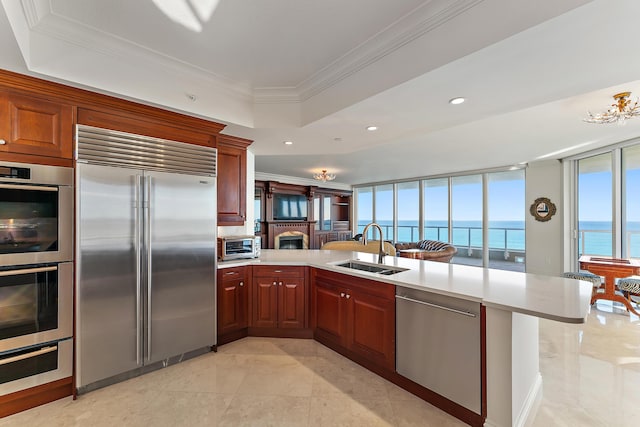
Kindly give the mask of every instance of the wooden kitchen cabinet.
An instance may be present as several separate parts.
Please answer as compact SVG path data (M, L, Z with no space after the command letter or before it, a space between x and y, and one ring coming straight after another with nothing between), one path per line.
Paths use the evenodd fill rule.
M244 224L246 217L246 177L247 169L246 162L247 148L253 141L240 138L223 135L218 136L217 192L218 200L218 226L236 226Z
M45 100L39 98L6 91L0 91L0 153L9 153L19 155L33 155L53 158L72 159L73 149L73 106ZM22 160L17 158L11 160Z
M337 350L344 350L349 355L356 355L371 363L389 370L395 370L395 286L317 269L313 269L311 274L312 292L312 307L311 326L314 331L314 337L319 341Z
M217 344L220 345L234 340L247 335L248 319L248 295L249 283L247 279L247 267L241 267L219 269L217 273L217 331L218 337Z
M307 316L308 308L307 287L305 277L306 267L274 266L253 266L252 293L252 305L251 326L255 328L288 329L302 329L307 327Z

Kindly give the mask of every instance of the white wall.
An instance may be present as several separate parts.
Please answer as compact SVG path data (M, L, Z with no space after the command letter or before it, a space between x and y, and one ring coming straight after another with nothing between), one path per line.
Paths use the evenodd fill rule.
M526 272L550 275L560 275L564 270L564 223L563 182L563 167L561 162L557 160L547 160L530 163L526 171L526 193L527 211L525 224L526 232ZM537 221L528 211L531 204L539 197L547 197L556 205L557 213L549 221L543 222Z

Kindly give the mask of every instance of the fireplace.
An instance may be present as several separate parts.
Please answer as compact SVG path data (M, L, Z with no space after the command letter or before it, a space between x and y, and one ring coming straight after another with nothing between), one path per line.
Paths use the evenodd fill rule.
M279 245L278 249L303 249L303 236L281 236L279 240Z
M274 249L309 249L309 239L307 234L299 231L285 231L275 236L274 241Z

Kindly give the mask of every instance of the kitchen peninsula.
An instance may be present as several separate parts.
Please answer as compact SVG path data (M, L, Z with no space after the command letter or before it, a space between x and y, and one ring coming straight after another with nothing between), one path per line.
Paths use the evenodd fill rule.
M338 266L351 259L375 266L377 254L356 252L309 250L264 250L259 259L222 262L218 265L221 274L242 268L281 271L285 276L287 269L305 270L308 325L315 339L365 366L471 425L509 426L526 424L528 418L533 417L541 396L542 385L538 360L538 317L569 323L582 323L587 314L591 293L591 285L577 280L386 256L383 266L401 271L388 275ZM477 364L477 378L460 379L455 370L439 364L435 370L450 376L454 387L474 390L478 403L469 404L454 391L421 386L419 380L408 380L399 371L403 351L398 340L409 331L417 343L436 329L442 338L441 345L428 347L427 354L437 353L441 348L462 349L454 357L460 367L467 356L470 364ZM406 310L402 300L411 300L417 296L424 295L436 312L452 312L459 317L406 328L400 323ZM458 324L457 318L476 318L475 338L448 329ZM392 346L392 364L386 364L388 352L367 352L366 343L382 341ZM249 271L245 277L249 284L248 310L256 311L256 305L264 305L250 300L257 296ZM274 295L281 289L287 293L287 280L275 278L271 282ZM376 325L372 334L358 330L363 324ZM347 341L333 330L345 331L351 337ZM221 306L219 301L219 320L228 305ZM442 359L424 359L424 369L429 370L429 361ZM467 352L469 342L478 344L471 352ZM388 327L389 313L394 314L392 327ZM367 364L366 354L373 355L372 364ZM330 315L322 316L323 309L329 307ZM394 288L396 303L393 307L393 293ZM445 300L441 305L432 303ZM453 303L454 309L445 308Z

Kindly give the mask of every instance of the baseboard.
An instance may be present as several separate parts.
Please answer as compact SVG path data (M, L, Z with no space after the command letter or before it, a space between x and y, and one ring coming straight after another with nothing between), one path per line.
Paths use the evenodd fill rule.
M38 386L6 395L0 397L0 418L42 405L72 395L72 378L69 377Z
M542 395L543 391L542 386L542 378L540 372L538 372L535 380L527 396L519 414L514 423L514 427L527 427L532 425L542 400Z
M521 409L513 424L514 427L528 427L532 425L542 400L542 378L540 373L538 372ZM484 427L507 427L493 422L488 418L484 422Z

